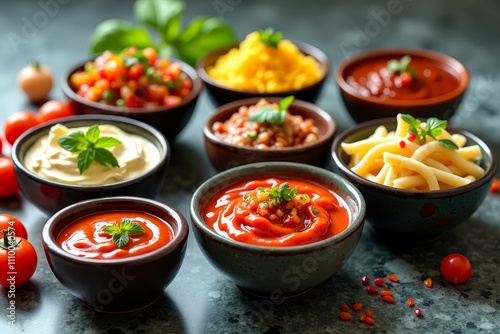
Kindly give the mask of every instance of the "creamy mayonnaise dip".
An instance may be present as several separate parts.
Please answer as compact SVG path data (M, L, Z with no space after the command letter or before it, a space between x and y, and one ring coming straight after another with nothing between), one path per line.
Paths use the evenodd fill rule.
M120 167L105 167L93 161L89 168L80 175L77 163L78 153L72 153L62 148L58 143L58 139L64 136L77 131L87 132L90 127L68 128L60 124L56 124L51 129L49 134L37 140L25 155L24 163L27 168L44 179L74 185L100 185L124 181L141 175L153 169L160 162L160 152L153 143L140 136L127 133L114 125L99 125L100 137L109 136L117 139L122 143L109 149L117 160Z

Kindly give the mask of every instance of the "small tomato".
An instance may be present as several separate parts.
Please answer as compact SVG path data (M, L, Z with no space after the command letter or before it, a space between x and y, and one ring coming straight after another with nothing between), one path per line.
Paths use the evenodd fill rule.
M5 138L9 144L13 145L17 138L21 135L27 130L39 124L38 120L35 114L31 112L27 111L18 111L9 115L5 121L4 126L4 134Z
M33 103L39 103L47 100L53 85L53 79L51 70L48 67L41 65L36 61L31 64L23 68L19 73L17 79L18 85L21 89Z
M26 283L33 275L36 269L38 261L36 250L30 242L23 238L15 237L5 231L2 236L2 239L0 243L0 286L19 286ZM8 250L14 248L15 255L9 254L13 250Z
M5 157L0 157L0 198L8 198L13 196L18 193L19 187L15 173L14 168L13 162L12 162L11 158Z
M72 116L75 114L69 104L65 102L56 100L51 100L46 102L40 107L38 111L37 120L41 123L47 122L53 120L65 117Z
M442 261L440 267L441 273L446 280L452 283L457 284L463 283L467 281L470 277L472 273L472 266L470 262L464 255L456 253L447 255Z
M25 227L21 221L16 217L8 214L0 214L0 231L7 230L10 228L13 230L15 236L20 237L27 239L28 239L27 232L26 228Z

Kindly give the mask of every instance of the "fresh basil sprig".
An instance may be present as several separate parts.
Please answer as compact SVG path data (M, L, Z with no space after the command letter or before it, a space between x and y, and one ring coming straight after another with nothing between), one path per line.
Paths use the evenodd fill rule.
M411 57L407 55L404 56L398 60L396 59L389 60L386 67L388 71L395 73L399 73L401 74L406 72L410 74L412 77L416 77L416 73L415 69L409 66L409 65L411 61Z
M287 110L294 100L294 96L288 96L278 101L278 108L270 106L265 106L260 108L255 111L249 116L248 120L255 123L262 123L266 122L274 124L280 124L284 122Z
M226 23L217 17L201 16L190 21L186 27L182 27L182 17L188 7L183 0L137 0L134 5L134 12L136 19L144 25L136 25L124 20L111 19L98 24L90 38L90 51L94 54L101 53L107 50L118 52L131 46L141 49L151 46L158 50L161 57L170 57L175 56L195 67L198 60L209 52L227 46L236 44L237 40L233 29ZM145 26L152 28L159 36L157 41Z
M103 166L119 167L118 161L108 149L122 143L118 139L111 137L100 137L100 131L98 125L92 125L85 134L81 131L76 131L58 139L58 144L64 149L73 153L78 153L77 165L81 174L90 167L91 163L95 161Z
M139 224L127 218L123 218L119 225L115 223L115 224L106 227L102 230L106 233L112 235L113 242L117 247L122 248L128 243L129 239L129 235L139 235L145 233L145 229Z
M269 46L275 48L277 48L279 43L284 35L280 32L275 32L273 28L268 28L264 30L258 30L259 36L261 41L264 45Z
M432 138L445 147L452 149L458 149L458 147L453 141L446 139L437 139L437 138L447 126L447 121L438 119L434 117L427 119L426 126L422 128L420 119L416 119L412 116L407 114L405 115L401 115L401 119L405 122L409 124L409 132L415 134L417 142L422 144L426 142L426 135Z

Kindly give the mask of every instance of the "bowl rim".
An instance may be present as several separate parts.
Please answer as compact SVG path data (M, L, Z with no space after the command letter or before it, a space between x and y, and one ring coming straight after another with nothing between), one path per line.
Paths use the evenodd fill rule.
M161 106L142 107L140 108L122 107L114 106L92 101L85 98L77 94L73 89L69 83L70 76L74 73L82 69L86 63L94 60L100 54L98 54L82 62L79 62L64 73L63 74L60 81L61 88L64 94L69 98L79 103L95 109L107 111L106 112L117 116L124 115L138 116L142 114L152 114L181 109L195 100L199 95L203 87L203 82L198 74L197 70L185 62L179 59L172 57L167 58L173 62L180 63L182 71L192 80L192 88L188 96L183 99L179 104L171 107Z
M319 85L326 80L330 73L332 64L326 53L317 47L304 42L289 40L298 47L301 52L306 55L311 56L318 62L323 72L322 77L316 82L308 86L293 90L284 90L276 92L258 92L250 90L235 89L222 84L213 79L207 72L206 67L212 64L207 64L208 60L216 56L215 60L229 51L234 48L238 48L239 44L228 46L211 51L201 58L197 63L196 67L199 76L205 84L217 88L221 90L233 92L237 94L244 95L253 96L257 94L263 97L272 97L277 94L282 95L294 95L299 94Z
M327 127L327 131L321 134L318 141L300 146L287 147L281 148L274 148L258 149L254 147L243 146L227 142L215 135L212 130L212 126L216 118L223 114L227 113L229 109L237 108L235 112L241 107L255 105L260 99L264 98L269 102L276 102L282 99L282 97L270 96L271 97L255 97L238 100L219 106L204 122L202 129L204 138L215 145L229 148L236 151L236 150L242 154L247 154L251 152L256 152L260 156L272 156L278 154L286 155L293 154L300 152L309 151L326 144L332 140L337 130L337 124L334 118L326 111L317 105L306 101L294 99L289 109L296 107L304 109L317 115L326 122Z
M366 214L366 203L360 191L348 180L342 176L331 171L318 167L301 163L281 162L260 162L240 166L221 172L208 179L198 187L192 197L190 205L190 211L191 221L194 227L200 231L205 236L223 246L253 254L262 255L295 255L320 250L342 242L354 235L358 230L363 228ZM319 175L324 179L328 179L341 186L351 195L355 202L356 207L358 211L356 215L345 230L333 236L323 240L308 244L295 246L277 247L248 244L227 238L217 233L213 229L209 228L202 218L199 211L199 202L204 197L206 192L213 188L212 183L216 184L217 190L209 195L214 196L217 192L234 184L233 177L239 181L252 178L252 175L260 175L259 170L266 173L272 171L305 172Z
M36 182L50 186L60 188L88 192L114 189L137 183L154 174L169 160L171 153L170 145L164 135L152 126L143 122L123 116L90 114L84 115L76 115L57 119L44 123L38 125L26 131L17 139L12 148L11 154L14 166L18 169L25 175ZM22 161L24 161L24 156L20 157L19 148L24 141L35 136L33 143L44 135L47 135L53 125L58 124L65 125L71 123L89 122L95 119L95 123L104 124L110 124L120 127L119 124L125 124L146 131L157 140L163 149L163 152L160 151L160 158L159 163L150 170L145 173L133 178L116 182L98 185L77 185L49 180L41 177L27 168Z
M495 153L487 143L472 133L466 130L452 127L447 127L447 131L464 135L467 139L476 142L488 158L489 165L484 174L476 180L466 185L454 188L431 191L401 189L383 185L377 183L364 178L350 170L339 154L341 148L340 144L348 137L367 129L373 128L374 131L377 126L383 125L391 127L396 125L396 119L391 117L372 120L360 123L340 133L335 139L331 147L331 158L333 162L343 175L354 183L375 192L386 192L398 197L413 198L443 198L465 193L469 191L477 188L492 180L496 173L498 167Z
M41 237L43 247L54 254L67 260L81 264L88 265L113 266L126 264L133 265L150 262L167 255L179 248L187 240L189 233L189 226L187 220L178 210L171 206L152 199L132 196L118 196L116 197L108 197L85 200L68 206L60 210L48 218L42 229ZM173 238L168 243L153 251L133 256L116 259L95 259L80 257L64 250L58 245L53 234L55 228L60 220L77 213L87 211L88 213L81 216L82 217L102 212L112 211L105 207L117 203L124 203L129 204L138 203L143 206L152 207L165 212L175 220L178 230L176 234L173 230ZM162 218L158 217L168 225L172 225ZM135 208L128 211L140 211ZM74 222L74 220L65 225L66 226Z
M349 58L343 60L335 72L335 80L342 93L347 95L352 98L374 104L382 107L386 106L397 107L415 107L436 105L456 98L465 93L470 80L470 75L465 65L456 59L446 54L440 52L416 48L382 48L362 52ZM452 68L456 73L451 74L458 79L459 84L456 88L449 92L435 97L415 100L401 100L397 99L381 100L377 97L372 96L366 97L362 96L359 92L347 83L345 79L345 71L355 66L360 63L370 59L391 56L397 57L407 55L426 59L439 64L441 68L449 72L448 68Z

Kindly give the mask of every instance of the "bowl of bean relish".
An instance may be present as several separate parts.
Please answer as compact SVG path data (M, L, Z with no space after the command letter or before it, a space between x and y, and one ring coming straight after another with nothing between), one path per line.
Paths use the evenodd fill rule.
M156 50L152 48L138 49L134 47L130 47L121 52L106 51L89 60L80 63L69 70L62 81L62 89L65 95L74 106L77 114L105 114L129 117L150 124L162 132L168 140L174 139L190 120L203 85L195 69L184 62L177 59L159 57Z

